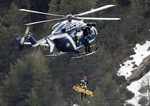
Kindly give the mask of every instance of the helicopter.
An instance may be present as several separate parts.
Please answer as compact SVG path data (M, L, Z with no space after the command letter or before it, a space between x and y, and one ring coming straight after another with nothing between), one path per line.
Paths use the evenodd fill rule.
M74 52L72 53L78 54L75 58L77 57L78 58L90 55L97 52L97 46L94 51L93 48L97 44L91 45L90 45L96 38L98 34L97 30L95 26L97 24L93 23L87 23L83 21L86 20L119 20L122 18L108 18L88 17L82 17L82 16L90 14L96 12L112 7L116 6L111 4L94 9L92 9L88 11L82 13L76 14L61 15L55 14L47 13L25 9L19 9L19 11L22 11L32 13L47 15L59 17L59 18L52 19L34 22L29 23L25 24L27 27L24 35L22 38L19 34L15 34L16 39L19 45L19 50L21 51L25 45L31 45L32 47L36 47L41 46L48 47L49 51L49 54L45 56L57 56L70 52ZM35 40L35 39L30 31L29 33L29 27L32 25L49 22L53 22L51 21L59 21L61 22L57 22L52 28L52 30L51 34L39 40ZM81 54L80 48L83 48L81 47L85 47L85 51L81 51L83 52ZM58 52L54 53L54 48L56 48Z

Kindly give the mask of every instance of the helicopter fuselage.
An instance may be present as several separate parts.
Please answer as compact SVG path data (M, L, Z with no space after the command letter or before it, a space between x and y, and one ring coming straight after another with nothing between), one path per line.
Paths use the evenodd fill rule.
M88 24L83 22L83 21L76 20L73 20L69 21L63 21L55 24L52 28L52 35L57 36L59 36L59 37L53 40L54 44L55 42L55 47L59 50L65 52L72 52L76 51L85 44L85 37L86 37L87 40L88 38L88 43L90 43L94 41L97 35L97 31L95 27L91 25L92 26L86 25ZM86 36L85 34L83 29L84 29L87 28L87 31ZM63 35L61 36L59 35Z
M48 13L37 11L25 9L20 9L18 10L31 13L42 14L44 15L55 16L59 18L56 18L45 20L38 21L25 24L27 27L24 35L22 38L20 35L16 34L15 35L17 41L19 45L19 49L20 51L23 49L24 45L32 45L32 47L42 46L44 47L48 47L49 49L49 54L53 54L51 53L53 52L55 47L59 50L57 51L68 52L74 52L78 53L82 51L77 50L83 46L85 46L85 52L87 53L91 53L92 51L90 44L92 42L96 39L97 33L97 31L95 27L95 24L91 23L86 23L82 20L95 20L99 21L100 20L119 20L122 18L112 18L94 17L83 17L86 15L93 13L110 8L116 6L112 4L110 4L108 5L102 6L88 11L76 14L72 14L64 15ZM62 21L57 23L52 27L52 33L49 35L39 40L35 40L32 35L33 34L29 33L29 26L42 23L51 22L53 21ZM25 39L29 39L28 40L26 43Z

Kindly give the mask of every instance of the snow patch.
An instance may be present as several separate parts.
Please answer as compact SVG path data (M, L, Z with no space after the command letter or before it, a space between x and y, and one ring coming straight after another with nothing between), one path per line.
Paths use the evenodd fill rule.
M133 70L137 68L138 68L138 66L142 63L143 59L150 55L150 41L146 41L146 43L142 45L138 44L137 43L135 49L134 47L135 54L130 56L130 60L128 60L122 64L120 64L120 68L117 73L118 76L125 76L126 79L131 75ZM150 103L150 91L148 90L144 93L140 93L139 91L142 86L150 85L150 72L149 72L140 79L131 83L128 87L126 88L135 94L133 98L129 100L126 100L126 103L129 103L135 106L142 106L139 104L138 103L142 96L148 97L147 98Z
M132 91L135 95L134 96L131 100L127 100L126 102L131 104L135 106L140 106L142 105L138 104L138 102L141 98L143 96L147 97L148 101L150 99L148 98L150 95L149 94L149 90L146 91L148 92L143 93L143 94L139 92L140 88L143 86L149 85L150 87L150 72L149 72L140 79L134 82L132 82L128 87L127 85L128 90Z
M120 64L120 68L118 72L117 73L118 76L123 76L121 75L125 76L126 79L131 75L133 70L135 69L142 63L143 59L150 55L150 51L148 50L150 46L150 41L146 41L146 43L142 45L138 44L137 43L135 49L134 47L135 54L130 56L131 59L132 57L132 60L127 60L127 61L122 64L124 65Z

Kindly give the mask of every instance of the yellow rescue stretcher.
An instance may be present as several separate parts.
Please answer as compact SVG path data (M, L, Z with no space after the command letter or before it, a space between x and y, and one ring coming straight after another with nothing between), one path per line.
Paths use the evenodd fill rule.
M82 88L79 86L73 86L73 89L77 91L78 92L83 93L89 96L93 97L93 92L89 90L86 90Z

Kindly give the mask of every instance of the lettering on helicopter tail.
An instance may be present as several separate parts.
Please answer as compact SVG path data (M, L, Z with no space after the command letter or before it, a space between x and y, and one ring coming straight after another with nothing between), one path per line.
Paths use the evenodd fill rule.
M50 39L48 38L50 37L46 37L45 39L49 47L49 53L52 53L54 49L54 45Z

